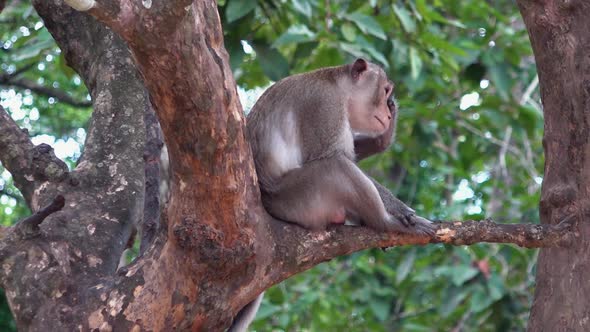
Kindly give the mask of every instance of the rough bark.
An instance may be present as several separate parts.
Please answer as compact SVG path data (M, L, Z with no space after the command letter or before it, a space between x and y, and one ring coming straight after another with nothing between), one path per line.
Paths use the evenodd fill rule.
M35 184L31 200L34 211L49 204L59 193L65 197L65 207L43 219L33 219L40 222L40 233L25 238L13 228L2 230L0 245L0 284L5 288L20 329L33 331L108 330L174 330L219 331L227 327L238 310L264 290L292 275L335 257L367 248L430 243L468 244L478 242L507 242L529 247L548 246L567 246L571 241L571 222L578 211L564 211L558 217L565 220L561 225L498 225L491 222L440 223L434 238L379 233L363 227L335 227L325 231L313 232L271 218L262 208L249 146L244 134L244 119L224 44L215 1L172 1L144 2L127 0L98 2L69 0L77 5L93 4L88 13L120 35L122 39L87 14L75 12L58 1L38 1L35 7L64 52L69 63L83 78L92 96L94 110L84 153L79 164L64 181ZM169 153L171 177L170 198L158 222L151 180L157 175L151 164L159 143L149 112L150 100L158 117ZM132 264L117 270L117 264L134 227L143 218L142 256ZM139 77L133 63L137 65L143 81Z
M537 272L537 284L528 327L528 331L590 331L590 308L587 301L590 296L590 284L587 279L590 272L590 210L587 205L590 200L590 79L590 22L588 18L590 3L583 1L533 1L521 0L518 4L529 33L537 65L545 119L544 148L546 157L540 207L541 222L546 225L555 224L566 214L575 214L577 221L577 229L572 247L565 249L542 249L539 254Z
M146 129L146 138L144 154L143 156L145 164L145 190L144 207L143 222L141 226L140 254L143 254L147 249L153 243L160 232L164 231L160 226L160 184L161 180L160 169L160 159L163 145L164 145L161 131L157 117L150 103L146 108L144 118Z
M47 205L59 194L65 198L65 206L61 211L51 214L39 225L40 231L37 236L22 238L10 235L14 229L5 230L0 249L0 255L4 268L0 280L20 330L59 331L77 330L79 325L88 327L93 318L90 314L98 309L98 302L90 299L102 299L98 294L101 284L115 273L121 254L132 231L133 224L141 218L143 206L144 174L142 158L145 138L143 119L147 95L125 44L119 37L87 15L76 12L59 2L39 1L34 4L46 26L62 49L69 64L80 74L91 94L94 108L83 155L77 167L58 181L39 179L29 184L30 204L34 212ZM16 179L24 174L21 167L10 168L3 158L4 163ZM107 301L115 301L114 294ZM0 121L3 127L8 122Z

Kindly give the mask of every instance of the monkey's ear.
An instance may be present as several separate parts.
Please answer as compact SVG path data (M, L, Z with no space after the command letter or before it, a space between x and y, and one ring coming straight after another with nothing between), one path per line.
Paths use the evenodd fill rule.
M361 58L357 58L359 59L356 59L352 66L351 73L352 78L355 80L359 78L361 73L367 70L368 65L366 61Z

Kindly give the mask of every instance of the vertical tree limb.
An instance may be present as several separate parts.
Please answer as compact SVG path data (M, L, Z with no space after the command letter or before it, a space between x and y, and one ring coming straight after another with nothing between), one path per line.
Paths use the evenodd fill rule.
M100 294L104 289L109 289L121 255L134 228L143 215L144 176L143 155L145 140L144 109L149 103L143 85L124 42L111 31L87 15L76 12L59 1L35 1L35 7L62 50L68 63L81 75L92 97L94 109L83 154L77 167L70 174L67 181L56 183L41 181L33 190L31 205L39 208L48 204L57 195L63 195L67 203L61 211L47 217L39 227L43 236L28 238L21 241L12 241L8 238L0 239L1 264L6 268L0 272L0 281L6 289L19 329L31 331L70 331L81 323L89 327L88 316L103 303L116 301L116 294ZM39 280L48 281L39 286ZM43 320L37 317L52 317Z
M535 293L528 325L528 331L590 331L590 313L588 309L588 299L590 295L588 276L590 269L590 204L590 143L589 139L590 125L590 58L587 53L590 48L590 21L588 17L590 5L587 1L560 1L552 0L540 1L518 0L518 4L530 37L537 67L545 124L543 143L545 151L545 163L540 206L540 218L543 225L556 224L564 215L577 214L576 237L571 247L566 250L556 248L539 250Z

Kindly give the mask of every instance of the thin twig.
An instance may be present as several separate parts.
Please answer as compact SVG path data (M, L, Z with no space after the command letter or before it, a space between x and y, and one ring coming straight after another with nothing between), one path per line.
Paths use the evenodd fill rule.
M521 106L526 104L530 99L530 97L533 92L538 85L539 81L538 75L535 75L534 79L532 81L528 86L520 100L519 104L521 105Z
M70 105L76 107L88 107L92 106L92 102L87 100L78 100L72 97L65 92L61 90L37 84L29 80L21 78L8 77L4 76L0 76L0 85L8 86L30 90L35 93L49 97L55 98L59 101Z

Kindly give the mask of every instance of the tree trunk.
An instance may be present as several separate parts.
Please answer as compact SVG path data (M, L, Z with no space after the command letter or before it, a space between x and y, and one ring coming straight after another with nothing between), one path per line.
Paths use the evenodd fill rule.
M435 237L379 233L363 227L337 227L315 233L271 218L262 207L251 152L244 133L244 120L223 39L216 3L212 0L120 1L67 0L76 8L87 9L87 13L76 12L59 1L36 0L35 7L72 66L84 80L92 96L94 110L83 157L75 169L68 173L47 147L35 147L0 107L0 158L31 205L34 215L0 233L0 282L6 293L20 330L41 331L101 330L166 331L173 330L220 331L227 327L238 310L270 286L326 260L366 248L429 243L469 244L479 242L504 242L529 247L569 245L571 213L582 219L583 167L584 120L583 113L585 90L572 97L568 117L547 116L549 130L571 125L577 135L548 134L548 161L565 163L549 168L544 194L553 182L558 190L544 196L544 222L564 220L560 225L498 225L492 222L440 223ZM169 203L161 209L153 186L159 172L154 164L161 142L152 112L156 113L169 151L171 179ZM117 268L120 256L136 229L143 229L140 257L128 266ZM562 71L541 76L541 80L559 75L564 78L561 95L578 91L568 78L584 74L579 70L571 73ZM561 51L587 45L574 37ZM581 51L567 55L583 58ZM582 33L583 21L574 26ZM389 192L381 192L387 204ZM573 172L555 177L556 172ZM555 249L562 255L570 250ZM545 35L544 30L530 32Z
M537 64L545 121L544 145L545 151L545 165L540 208L540 215L542 224L555 224L566 215L576 215L577 227L572 246L566 249L551 248L541 249L538 259L535 294L528 327L529 331L590 331L590 307L587 302L590 297L590 284L587 279L590 274L590 210L587 205L590 201L590 22L590 4L585 1L519 1L519 6L529 33Z

